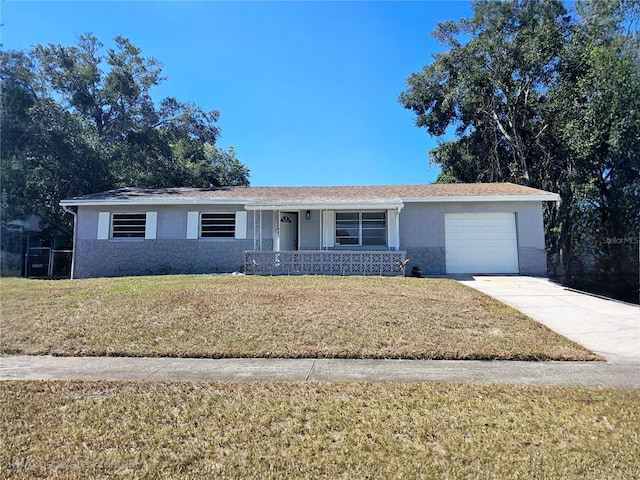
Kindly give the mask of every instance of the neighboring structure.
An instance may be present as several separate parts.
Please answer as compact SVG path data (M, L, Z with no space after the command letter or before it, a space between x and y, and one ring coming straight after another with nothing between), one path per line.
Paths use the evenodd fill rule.
M184 188L145 189L126 188L61 201L61 205L75 216L73 278L171 273L207 273L240 271L259 274L361 274L402 275L408 258L408 268L419 267L424 274L467 273L518 273L534 275L547 274L542 211L542 201L558 201L557 194L508 183L488 184L445 184L321 187L227 187L206 189Z
M34 215L30 215L26 220L18 219L0 225L0 276L24 276L29 263L25 261L25 254L29 251L32 246L39 248L40 244L38 237L41 232L40 223L40 218Z

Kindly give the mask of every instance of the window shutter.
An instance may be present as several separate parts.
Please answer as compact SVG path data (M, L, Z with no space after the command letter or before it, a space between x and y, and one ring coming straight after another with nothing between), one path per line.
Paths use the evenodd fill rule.
M235 216L235 239L247 239L247 211L236 211Z
M335 246L335 212L331 210L327 210L323 212L323 243L322 247L331 248Z
M145 235L145 239L156 239L157 229L157 212L150 211L152 212L146 212L146 220Z
M396 210L387 210L387 233L388 243L389 249L395 250L398 249L398 241L396 233L397 233L397 227L396 227L398 219Z
M110 212L98 212L98 221L97 240L104 240L109 238L110 222Z
M199 235L199 211L188 211L187 214L187 239L198 239Z

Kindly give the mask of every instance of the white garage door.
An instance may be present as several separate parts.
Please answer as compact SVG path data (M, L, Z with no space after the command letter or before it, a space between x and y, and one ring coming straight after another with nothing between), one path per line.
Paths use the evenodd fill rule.
M515 213L458 213L445 215L446 273L519 273L515 217Z

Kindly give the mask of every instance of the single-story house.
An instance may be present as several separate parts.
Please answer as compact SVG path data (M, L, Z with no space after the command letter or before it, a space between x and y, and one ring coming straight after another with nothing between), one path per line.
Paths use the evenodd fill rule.
M403 275L406 268L419 267L423 274L482 273L546 274L546 262L542 202L559 200L557 194L509 183L473 184L429 184L372 186L172 188L151 189L125 188L63 200L60 205L75 216L74 231L73 278L170 273L206 273L242 271L248 274L270 274Z

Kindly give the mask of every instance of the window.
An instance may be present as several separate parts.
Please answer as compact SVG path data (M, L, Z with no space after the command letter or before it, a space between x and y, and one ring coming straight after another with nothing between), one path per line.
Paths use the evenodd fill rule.
M112 216L112 238L145 238L146 226L146 213L114 213Z
M200 219L200 238L233 238L235 235L235 213L202 213Z
M336 246L385 246L387 237L386 218L386 212L336 212Z

